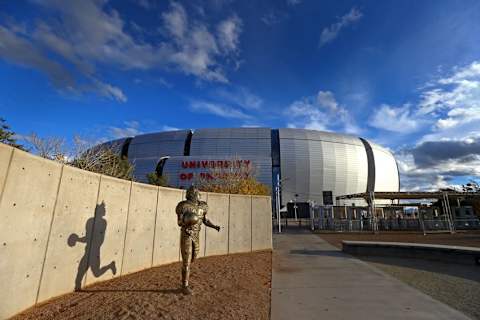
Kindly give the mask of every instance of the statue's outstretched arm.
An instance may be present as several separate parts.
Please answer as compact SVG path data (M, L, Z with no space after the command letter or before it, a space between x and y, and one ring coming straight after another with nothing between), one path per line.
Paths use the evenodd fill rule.
M218 231L220 231L220 226L218 226L212 223L208 218L204 217L203 219L203 223L207 226L211 228L216 229Z

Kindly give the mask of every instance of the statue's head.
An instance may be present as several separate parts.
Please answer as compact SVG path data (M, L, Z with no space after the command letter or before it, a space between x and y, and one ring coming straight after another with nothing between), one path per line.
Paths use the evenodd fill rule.
M192 201L198 201L200 197L199 190L193 185L189 187L186 192L186 199Z

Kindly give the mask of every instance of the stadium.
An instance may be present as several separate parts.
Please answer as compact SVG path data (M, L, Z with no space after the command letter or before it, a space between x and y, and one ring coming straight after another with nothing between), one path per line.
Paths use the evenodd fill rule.
M336 196L374 191L399 191L400 182L397 164L393 155L386 149L363 138L342 134L312 130L288 128L279 129L261 128L223 128L215 129L180 130L145 134L113 141L107 143L118 147L119 152L135 165L134 176L137 181L147 182L147 174L154 172L167 177L171 186L183 188L192 184L196 176L209 176L209 172L215 168L224 168L234 164L254 167L257 180L271 187L272 193L280 183L280 201L282 205L292 201L301 202L313 202L318 205L329 205ZM349 200L348 206L359 200Z

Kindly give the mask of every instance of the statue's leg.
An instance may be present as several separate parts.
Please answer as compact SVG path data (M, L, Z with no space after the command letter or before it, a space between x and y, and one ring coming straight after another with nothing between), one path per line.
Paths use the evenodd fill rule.
M200 248L199 235L199 233L196 234L196 235L192 237L192 247L193 245L192 252L191 261L194 262L198 256Z
M190 272L190 267L192 252L192 241L189 235L183 232L182 231L181 240L181 244L182 266L182 285L183 289L188 288L188 284Z

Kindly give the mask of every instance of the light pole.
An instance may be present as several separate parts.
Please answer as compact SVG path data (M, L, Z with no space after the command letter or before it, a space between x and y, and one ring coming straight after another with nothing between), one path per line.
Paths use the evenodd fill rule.
M299 220L298 219L297 212L297 200L298 194L295 194L294 199L294 209L295 221Z
M276 194L276 204L277 218L278 228L278 232L281 233L281 218L280 209L281 209L280 198L281 184L284 180L285 181L289 179L287 178L280 179L280 175L278 173L276 181L277 181L275 188Z

